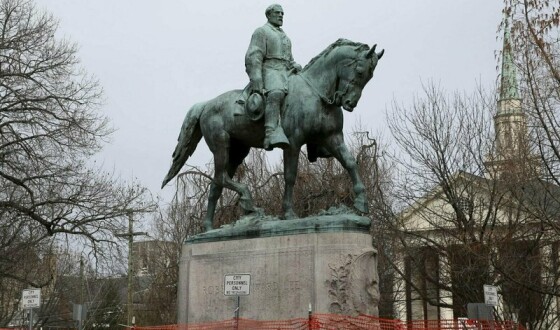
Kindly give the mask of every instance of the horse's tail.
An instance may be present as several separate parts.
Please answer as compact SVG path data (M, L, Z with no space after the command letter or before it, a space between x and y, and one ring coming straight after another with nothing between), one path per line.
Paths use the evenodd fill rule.
M202 137L202 134L199 122L202 114L205 108L205 103L197 103L188 112L183 122L179 136L177 145L172 155L172 165L162 183L162 188L172 179L176 176L189 157L193 154Z

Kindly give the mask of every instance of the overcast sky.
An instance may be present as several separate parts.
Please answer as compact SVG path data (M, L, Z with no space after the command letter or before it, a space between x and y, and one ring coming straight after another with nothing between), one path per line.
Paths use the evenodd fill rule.
M170 1L158 0L37 0L38 6L47 10L60 20L59 37L65 37L79 44L79 55L86 70L98 78L105 91L105 105L102 110L108 115L117 131L99 158L108 170L113 170L124 179L136 178L165 201L170 200L174 188L159 189L163 176L167 173L181 124L187 110L195 103L212 98L225 91L244 87L248 80L244 67L244 57L252 32L266 21L264 10L273 2L252 0L196 0ZM494 87L497 73L495 53L501 46L497 36L497 28L502 16L502 2L489 0L362 0L358 1L340 0L305 1L290 0L279 2L285 10L284 29L291 40L295 60L303 66L332 42L341 37L385 48L385 53L354 112L345 114L345 131L349 132L357 122L374 133L385 131L385 112L389 111L392 100L408 105L414 95L422 93L422 83L433 81L449 90L473 90L478 82L487 87ZM202 141L188 164L201 166L211 161L211 155ZM276 158L280 152L275 151L271 155Z

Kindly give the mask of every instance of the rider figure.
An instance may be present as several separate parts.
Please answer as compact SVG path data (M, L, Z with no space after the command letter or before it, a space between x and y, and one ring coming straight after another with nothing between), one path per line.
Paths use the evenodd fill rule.
M267 8L265 12L268 22L264 25L256 29L252 36L245 58L246 71L250 79L251 92L266 96L265 114L265 137L263 146L267 150L271 150L276 147L285 148L289 147L289 142L279 122L281 106L288 91L288 77L290 73L301 71L301 66L294 62L291 49L291 41L281 28L283 21L284 12L280 5L274 4Z

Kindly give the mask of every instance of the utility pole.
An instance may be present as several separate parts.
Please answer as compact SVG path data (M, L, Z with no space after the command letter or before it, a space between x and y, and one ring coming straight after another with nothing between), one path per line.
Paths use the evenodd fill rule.
M123 234L116 234L115 236L124 238L128 238L128 268L127 273L128 277L127 300L127 325L131 326L133 318L133 289L132 291L133 283L133 241L134 236L148 236L147 232L133 232L133 212L129 210L128 215L129 224L128 228L128 232Z
M83 255L80 255L80 300L80 304L84 304L84 264Z
M80 303L78 311L78 329L81 330L83 329L83 324L84 322L83 317L85 313L83 311L85 305L84 300L84 262L82 254L80 257L80 299L79 301Z

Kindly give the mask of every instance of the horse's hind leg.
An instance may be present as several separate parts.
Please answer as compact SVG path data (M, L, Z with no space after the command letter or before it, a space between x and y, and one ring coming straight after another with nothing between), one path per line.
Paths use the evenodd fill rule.
M250 147L244 146L238 144L232 143L229 150L229 159L227 169L227 173L230 178L233 178L236 172L237 168L241 165L243 161L250 151ZM241 193L241 199L240 204L245 203L245 206L248 202L248 207L245 207L241 205L245 212L246 213L254 212L255 210L253 205L253 201L249 190L246 186L240 183L232 181L234 183L240 185L244 188L241 189L245 191L245 195ZM243 200L244 197L248 197L248 200Z
M327 138L324 145L327 149L341 164L348 172L351 178L353 185L353 190L355 194L354 207L359 211L363 213L369 213L369 209L364 185L359 174L357 164L355 159L346 146L344 142L342 134L336 134Z
M215 173L210 192L208 209L205 224L206 230L212 229L213 219L217 202L221 194L224 187L232 190L236 192L240 195L240 206L246 213L255 211L251 194L247 186L241 183L233 181L232 178L237 168L248 153L248 149L240 148L236 148L230 153L231 148L229 138L224 131L222 136L214 136L212 142L208 144L214 155Z
M223 185L217 184L215 180L211 184L209 193L208 202L207 213L204 222L204 226L207 231L213 229L213 217L214 219L217 203L221 196L223 189ZM227 175L231 178L233 178L237 169L249 152L250 149L247 147L240 146L230 147L229 160L227 164Z

